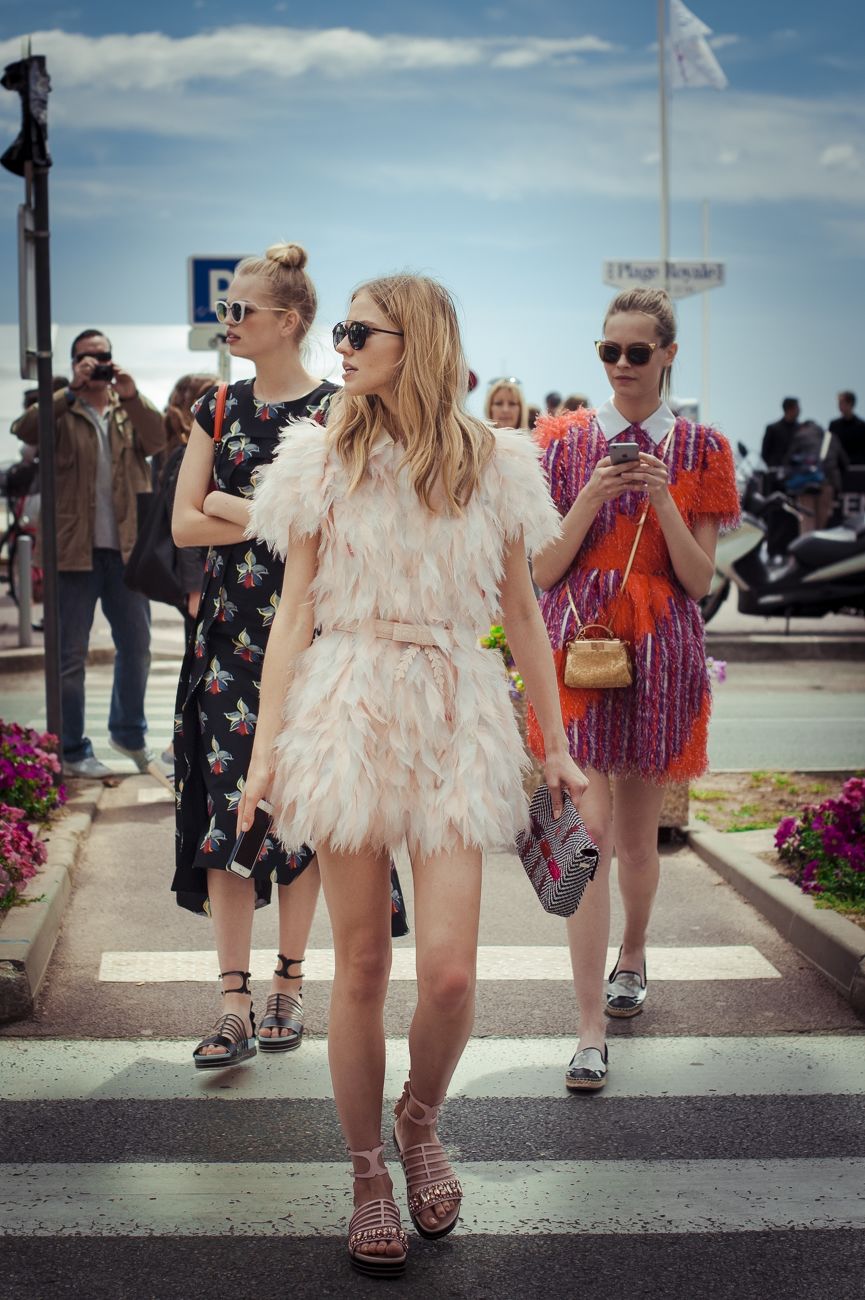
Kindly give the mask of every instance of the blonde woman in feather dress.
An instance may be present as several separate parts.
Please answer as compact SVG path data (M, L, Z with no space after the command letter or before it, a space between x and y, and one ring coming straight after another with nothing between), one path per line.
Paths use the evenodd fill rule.
M407 839L414 879L418 1000L409 1031L410 1076L395 1111L394 1143L405 1172L410 1218L421 1236L440 1239L457 1224L462 1192L435 1133L438 1112L473 1025L482 852L513 841L527 814L521 779L524 756L501 665L479 645L479 635L501 617L544 735L547 781L559 812L564 789L578 801L587 781L568 754L550 648L532 589L525 553L556 537L559 525L530 440L512 430L494 431L462 410L467 375L453 302L442 286L424 277L403 275L369 282L353 295L349 319L334 327L334 343L343 360L345 390L334 399L327 429L303 420L290 426L274 462L260 474L249 530L287 558L283 593L266 652L258 729L238 819L247 828L259 798L272 798L283 844L315 843L334 936L335 967L329 1023L329 1056L336 1104L353 1163L355 1210L349 1225L349 1258L362 1271L385 1276L403 1270L408 1246L382 1154L380 1129L385 1067L383 1012L391 961L388 897L390 852Z

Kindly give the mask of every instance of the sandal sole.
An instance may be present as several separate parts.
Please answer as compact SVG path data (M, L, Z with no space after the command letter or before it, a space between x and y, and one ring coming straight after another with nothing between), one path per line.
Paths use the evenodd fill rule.
M604 1009L606 1015L612 1018L632 1018L642 1013L643 1009L643 1004L634 1008L630 1009L612 1008L606 1005Z
M607 1080L605 1077L602 1081L581 1081L565 1080L565 1086L570 1091L598 1091L606 1086Z
M201 1057L193 1056L193 1062L196 1069L215 1069L231 1067L245 1062L254 1058L257 1053L257 1049L253 1047L252 1049L226 1059L218 1055L210 1057Z
M279 1038L264 1039L258 1038L258 1050L267 1053L275 1053L286 1052L296 1050L301 1046L303 1035L302 1033L292 1040L287 1040Z
M371 1256L367 1259L350 1253L349 1258L352 1266L356 1271L367 1276L375 1276L381 1278L392 1278L400 1276L404 1273L407 1260L406 1255L402 1259L396 1258L378 1257L382 1262L375 1262L376 1257Z

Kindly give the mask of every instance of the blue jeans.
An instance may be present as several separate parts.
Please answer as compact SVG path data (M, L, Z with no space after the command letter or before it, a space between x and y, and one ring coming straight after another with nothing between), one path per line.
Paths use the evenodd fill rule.
M64 760L75 762L93 755L92 743L85 734L85 668L94 613L98 599L109 623L116 652L108 728L111 737L128 749L141 749L144 745L147 726L144 714L144 698L150 663L150 608L147 598L127 588L123 581L124 563L118 550L94 549L92 570L88 572L59 572L59 593L61 692Z

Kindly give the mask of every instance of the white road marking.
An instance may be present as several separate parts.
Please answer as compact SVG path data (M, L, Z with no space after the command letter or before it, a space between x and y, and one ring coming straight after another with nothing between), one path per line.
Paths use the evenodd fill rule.
M0 1040L0 1097L9 1102L28 1102L36 1096L45 1101L132 1100L312 1100L333 1098L324 1039L307 1037L298 1053L270 1058L260 1053L251 1064L211 1072L195 1071L190 1057L196 1039L184 1040ZM865 1036L790 1036L763 1038L654 1037L616 1040L612 1043L610 1080L596 1104L629 1097L668 1097L861 1095L865 1078ZM574 1035L560 1038L474 1038L469 1041L449 1089L450 1097L503 1099L565 1097L563 1075L576 1044ZM399 1096L408 1068L407 1039L388 1040L385 1096Z
M755 947L748 945L686 947L650 947L647 952L648 978L668 981L781 979L780 973ZM98 979L110 982L213 982L219 969L215 951L191 951L103 952ZM568 949L564 946L482 946L478 953L478 980L515 981L539 980L570 981L572 977ZM304 980L332 980L335 960L333 949L317 949L306 952ZM415 948L395 944L391 980L415 981ZM255 979L271 978L274 958L272 949L258 949L251 953L250 969ZM607 968L616 960L617 948L608 949Z
M865 1227L865 1158L838 1159L543 1162L461 1162L458 1170L465 1194L461 1234L717 1233L799 1228L833 1230ZM348 1163L240 1163L0 1164L0 1234L39 1236L223 1236L270 1236L343 1235L350 1212Z

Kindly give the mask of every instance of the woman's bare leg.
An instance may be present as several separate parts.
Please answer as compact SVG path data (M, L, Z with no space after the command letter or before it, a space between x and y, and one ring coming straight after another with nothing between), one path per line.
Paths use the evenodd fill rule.
M412 854L414 890L418 1001L409 1034L412 1095L432 1107L443 1101L452 1076L469 1037L474 1021L478 933L482 872L481 851L461 846L456 852L422 857L416 852ZM435 1126L415 1124L403 1107L396 1124L400 1149L435 1140ZM424 1226L433 1229L453 1212L453 1203L446 1202L422 1212L420 1218Z
M223 869L208 869L207 874L208 894L216 944L220 971L247 971L249 967L255 895L254 882ZM248 996L227 991L222 998L221 1014L234 1013L242 1018L249 1034L251 1030L250 1013L251 1001ZM216 1044L202 1048L201 1055L224 1055L227 1049ZM224 989L236 989L241 981L235 974L223 980Z
M297 880L288 885L277 886L279 921L279 952L289 958L299 961L304 957L320 889L320 876L317 859L313 859ZM289 978L284 978L274 973L271 982L271 992L287 994L301 1002L302 973L300 967L290 966L295 973ZM289 1036L291 1032L288 1028L261 1029L259 1036L263 1038Z
M662 787L637 778L616 778L614 791L613 834L618 870L618 878L625 916L622 951L618 964L619 969L642 973L648 926L659 880L660 867L657 843L659 814L664 791Z
M333 931L335 962L328 1026L329 1060L335 1100L342 1128L349 1150L370 1150L380 1144L385 1064L383 1013L391 964L390 905L390 854L336 854L326 845L317 845L322 885ZM358 1206L372 1200L392 1197L392 1185L388 1174L354 1180L354 1204ZM400 1255L403 1247L395 1242L361 1247L368 1253ZM368 1168L365 1161L356 1166L362 1174Z
M575 991L579 1012L579 1037L578 1050L594 1046L603 1052L606 1036L606 1018L604 1014L604 984L610 927L610 868L612 853L612 811L608 776L586 766L589 785L580 803L579 811L587 831L599 849L600 855L594 879L588 883L577 911L566 923L571 957Z

